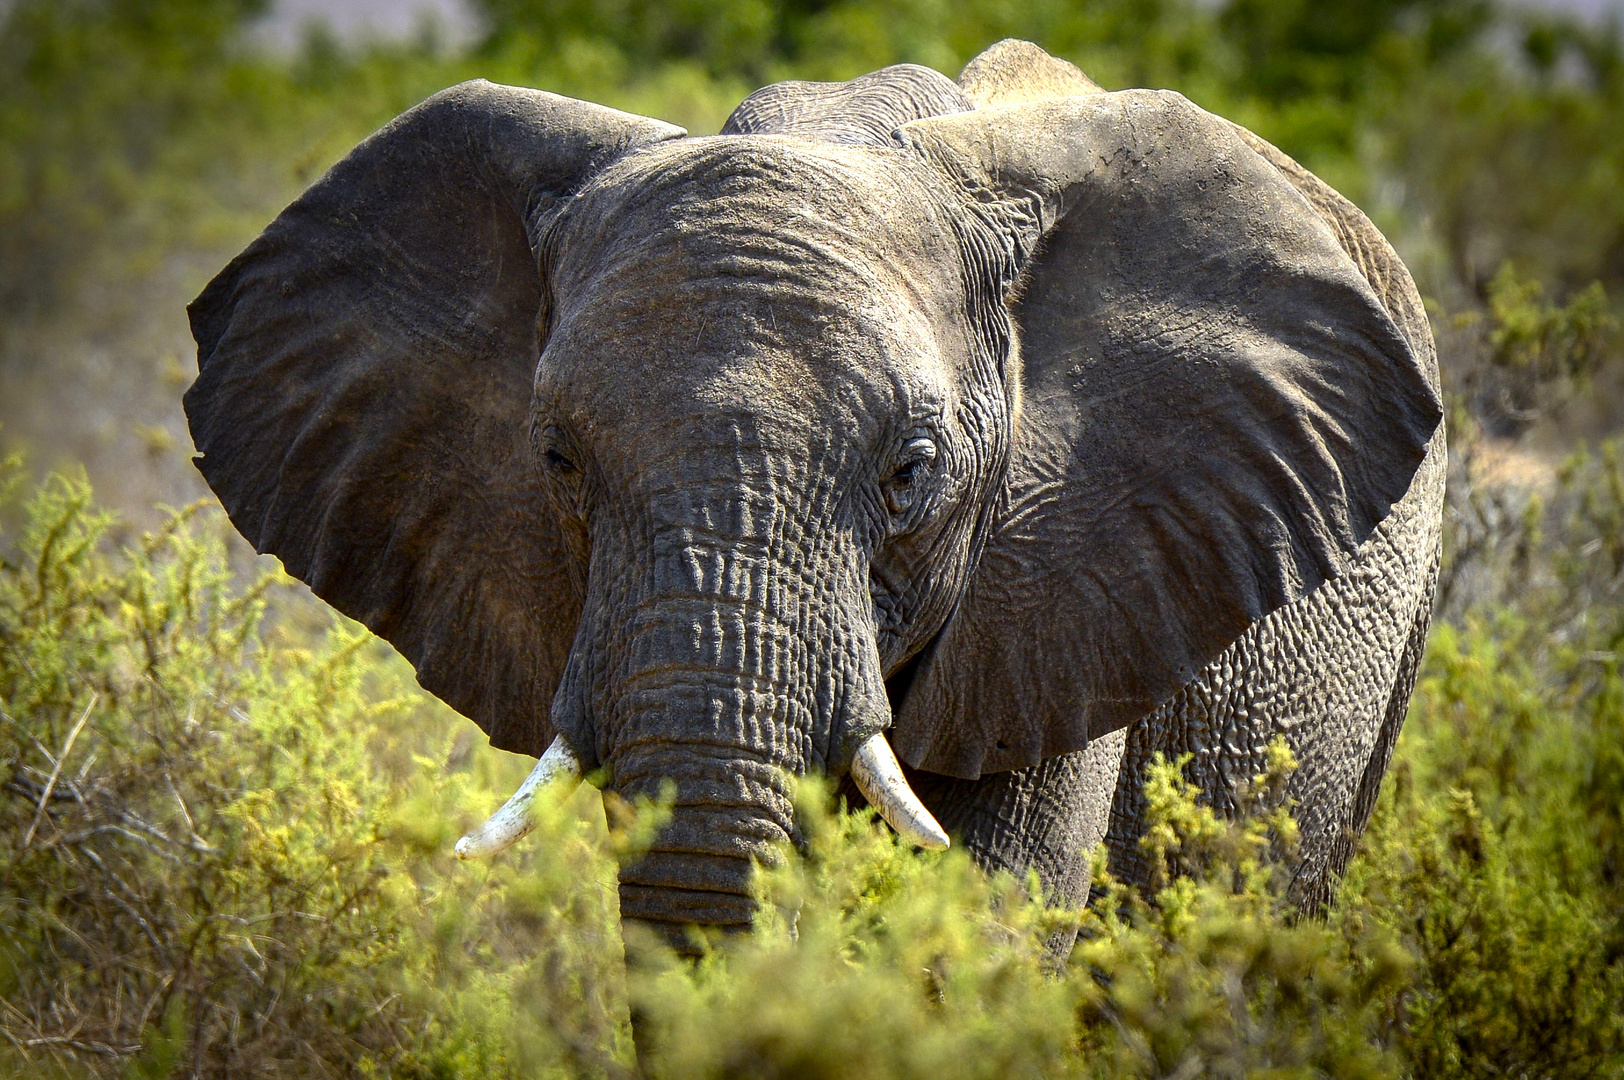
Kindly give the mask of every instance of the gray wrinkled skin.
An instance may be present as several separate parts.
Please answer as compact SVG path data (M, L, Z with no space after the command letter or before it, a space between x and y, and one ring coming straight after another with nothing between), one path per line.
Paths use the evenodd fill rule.
M1140 880L1141 774L1154 751L1195 754L1192 775L1222 808L1283 732L1303 763L1291 782L1305 839L1297 895L1320 902L1364 826L1412 687L1437 565L1444 443L1432 341L1409 275L1364 215L1268 144L1166 92L1107 92L1026 42L1001 42L971 63L958 81L906 64L842 84L779 83L750 96L715 138L533 90L469 83L434 96L366 141L271 224L191 305L201 374L185 399L201 469L243 535L405 654L425 687L478 722L497 747L537 755L557 736L626 797L676 786L672 822L621 879L622 915L666 926L748 924L750 867L797 836L787 777L815 771L843 777L860 742L885 730L923 801L985 867L1037 874L1058 901L1087 899L1086 854L1104 840L1118 872Z

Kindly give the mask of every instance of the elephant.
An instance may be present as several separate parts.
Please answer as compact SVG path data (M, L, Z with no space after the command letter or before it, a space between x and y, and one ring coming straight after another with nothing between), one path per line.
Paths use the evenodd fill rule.
M1435 349L1414 283L1390 245L1357 208L1272 145L1171 91L1106 90L1034 45L1010 39L977 56L956 79L906 63L841 83L778 82L748 96L715 137L533 89L469 82L438 93L371 135L282 212L188 307L200 369L184 400L200 470L244 538L405 655L423 687L477 723L494 747L539 757L529 781L457 851L489 855L523 835L541 781L593 774L626 799L668 791L671 818L618 882L622 918L667 933L751 925L753 868L797 841L793 778L824 773L921 847L963 844L983 867L1036 877L1053 903L1086 902L1092 854L1103 841L1120 876L1142 881L1143 771L1155 752L1194 754L1188 773L1222 811L1282 734L1301 763L1288 782L1302 833L1291 889L1307 904L1327 898L1366 821L1406 710L1427 628L1440 548L1444 439Z

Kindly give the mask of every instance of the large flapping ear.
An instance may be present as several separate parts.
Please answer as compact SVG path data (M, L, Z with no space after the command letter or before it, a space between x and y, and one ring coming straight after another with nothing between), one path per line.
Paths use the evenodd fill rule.
M634 147L684 134L670 125L533 90L497 86L480 81L439 93L371 136L288 208L204 290L189 308L200 370L184 401L202 472L242 534L336 607L390 641L415 665L421 685L479 723L497 746L538 755L552 737L548 708L580 613L581 584L557 522L544 510L529 446L528 417L545 295L534 248L538 232L565 199L605 164Z
M1245 143L1234 127L1168 92L1125 91L1034 102L911 123L898 139L951 175L1024 272L1011 302L1019 333L1021 393L1007 488L967 594L917 670L895 724L896 750L915 767L962 777L1029 766L1146 716L1257 621L1337 575L1407 489L1441 417L1440 401L1420 355L1322 217L1278 168Z
M1435 345L1422 299L1412 277L1389 242L1359 208L1285 153L1247 129L1229 122L1234 133L1247 145L1271 163L1295 187L1333 231L1339 243L1371 285L1421 361L1422 370L1435 390L1440 386Z

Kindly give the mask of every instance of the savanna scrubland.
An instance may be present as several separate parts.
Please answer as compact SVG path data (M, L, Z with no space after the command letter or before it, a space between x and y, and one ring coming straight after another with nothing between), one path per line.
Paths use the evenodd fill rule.
M33 1077L980 1076L1624 1077L1624 470L1624 170L1624 41L1618 29L1470 0L1312 4L1302 0L869 0L482 0L479 41L453 50L429 26L409 44L343 45L314 31L292 55L253 47L254 0L15 0L0 15L0 444L0 677L0 1074ZM845 78L901 60L949 72L1003 36L1024 36L1077 63L1105 87L1170 87L1266 136L1355 199L1395 241L1429 303L1449 396L1451 460L1445 560L1433 635L1407 725L1366 837L1330 910L1304 917L1282 895L1295 832L1277 793L1292 761L1282 747L1233 823L1203 809L1171 761L1152 776L1154 896L1128 893L1100 865L1089 911L1049 912L1014 881L985 879L960 852L907 851L866 816L833 813L815 782L802 789L809 849L761 875L761 930L691 966L619 936L613 878L659 820L659 807L601 806L589 788L548 809L532 839L491 863L457 864L450 843L497 805L528 768L418 689L400 658L244 549L193 473L178 400L193 371L183 305L288 199L375 126L439 88L475 75L562 92L713 132L744 93L775 78ZM1063 970L1042 945L1064 919L1084 930Z

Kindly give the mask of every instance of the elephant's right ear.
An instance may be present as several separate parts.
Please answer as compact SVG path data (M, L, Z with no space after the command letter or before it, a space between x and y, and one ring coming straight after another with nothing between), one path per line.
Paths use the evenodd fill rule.
M189 307L200 372L184 401L200 469L241 533L338 609L393 643L415 665L421 685L479 723L498 747L538 754L551 738L549 707L580 610L581 584L559 523L544 509L529 445L528 416L546 293L535 254L536 237L558 206L606 164L635 147L685 134L670 125L542 92L477 81L437 94L371 136L284 211Z

